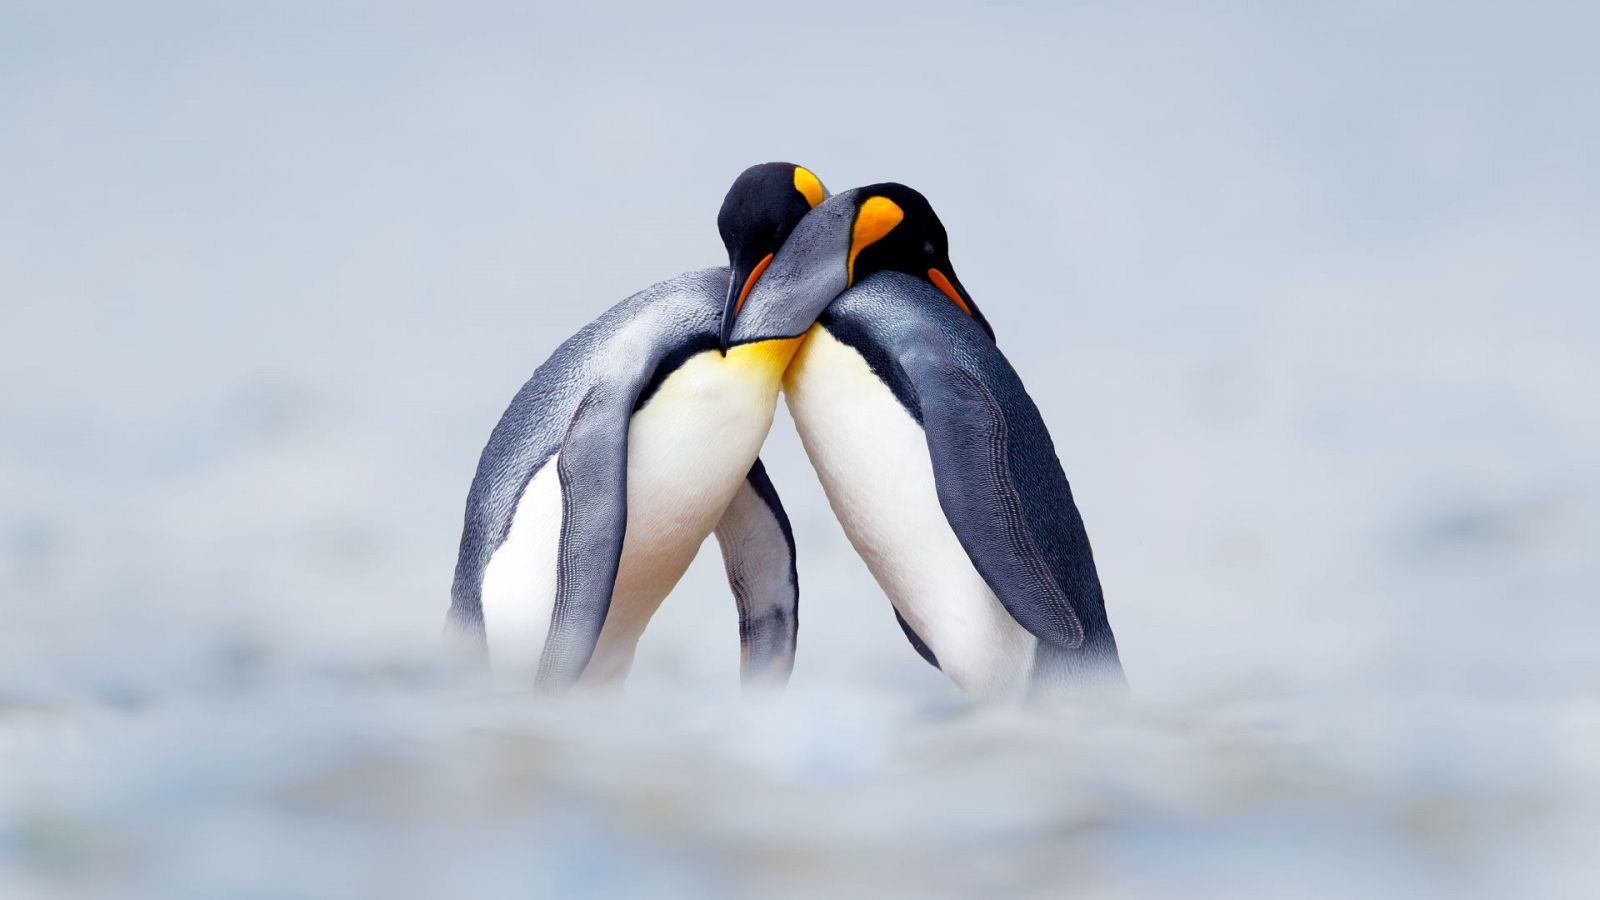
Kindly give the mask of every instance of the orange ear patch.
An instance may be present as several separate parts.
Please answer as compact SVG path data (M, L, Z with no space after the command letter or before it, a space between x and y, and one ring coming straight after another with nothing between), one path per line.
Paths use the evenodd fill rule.
M774 254L769 253L753 268L741 290L735 308L735 315L737 315L751 290L773 259Z
M852 239L847 265L847 284L854 284L854 266L858 255L867 247L883 238L904 219L904 211L892 201L883 196L872 196L860 205L853 228Z
M927 273L929 281L949 298L965 313L970 316L972 315L971 309L952 284L942 272L935 268L930 268Z
M793 181L795 189L804 196L810 207L815 208L825 199L825 191L819 179L811 172L803 167L796 166L793 176Z

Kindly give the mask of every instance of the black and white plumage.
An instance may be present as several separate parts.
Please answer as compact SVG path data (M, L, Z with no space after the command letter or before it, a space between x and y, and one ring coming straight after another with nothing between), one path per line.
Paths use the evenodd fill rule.
M618 304L560 346L516 395L485 446L469 495L449 617L453 628L483 642L497 670L525 671L546 687L625 676L643 628L712 530L718 530L739 605L746 681L786 677L793 658L798 592L788 520L756 455L770 425L785 355L762 347L739 348L725 357L717 346L729 269L714 267L662 282Z
M756 322L784 321L763 303L746 304L747 297L796 225L828 196L824 185L806 168L776 161L746 168L726 194L716 220L731 266L697 271L658 284L614 306L559 347L519 391L487 441L469 494L447 625L459 642L487 653L492 666L546 688L620 680L631 666L637 641L654 612L685 571L708 534L716 532L738 607L744 683L784 684L792 668L796 643L798 587L791 527L757 454L770 427L783 371L825 300L793 319L787 334L730 342L732 324L742 311Z
M1092 684L1122 684L1121 666L1085 528L1043 418L950 264L945 233L923 196L900 184L881 184L844 192L818 207L796 231L772 269L794 273L788 284L828 286L828 278L851 284L822 312L785 376L785 399L832 507L850 540L890 599L898 621L918 653L971 695L989 698L1061 693Z

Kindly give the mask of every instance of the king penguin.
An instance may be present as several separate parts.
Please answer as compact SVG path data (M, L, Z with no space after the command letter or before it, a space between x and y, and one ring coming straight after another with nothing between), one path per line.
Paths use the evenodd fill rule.
M461 642L487 653L491 669L548 689L625 679L643 629L711 532L716 532L739 611L742 680L748 685L786 682L795 655L798 591L792 533L785 512L757 454L771 424L782 374L812 319L791 325L794 334L728 347L724 322L732 320L795 225L828 195L812 171L789 163L769 163L748 168L731 186L717 217L731 266L695 271L661 282L617 304L558 347L516 394L486 443L469 492L446 629Z
M819 296L838 296L821 314L785 375L785 397L800 438L846 535L890 600L899 623L916 651L972 697L993 700L1041 698L1124 681L1085 527L1046 426L1014 369L996 347L993 331L950 265L946 231L923 195L905 186L887 182L837 194L808 215L774 259L750 303L765 303L769 293L788 291L790 302L810 308Z

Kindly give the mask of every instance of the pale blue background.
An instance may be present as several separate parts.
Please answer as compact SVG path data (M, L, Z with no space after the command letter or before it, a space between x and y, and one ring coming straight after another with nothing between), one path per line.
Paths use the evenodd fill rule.
M1097 896L1553 896L1600 891L1589 845L1600 821L1600 597L1600 253L1600 17L1591 4L813 4L756 8L748 4L0 4L0 894L512 896L622 892L860 894L990 891ZM1048 721L964 714L946 682L916 659L831 516L782 412L765 455L796 524L803 572L802 654L788 702L772 712L734 707L735 618L711 547L648 632L625 703L553 709L442 686L432 664L468 479L487 431L515 388L560 340L633 290L721 257L713 216L729 181L746 164L781 157L811 166L832 189L893 178L922 189L946 220L956 265L1046 415L1088 523L1137 705Z

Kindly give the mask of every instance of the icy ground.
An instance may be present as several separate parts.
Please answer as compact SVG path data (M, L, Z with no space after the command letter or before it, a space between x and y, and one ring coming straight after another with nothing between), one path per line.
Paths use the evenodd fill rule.
M807 16L724 5L496 4L65 4L21 1L0 6L0 898L629 897L1600 897L1600 321L1597 15L1584 4L1105 5L809 4ZM797 525L802 578L801 657L791 690L776 702L739 699L734 610L710 547L651 626L626 696L552 702L459 679L435 661L466 485L486 433L511 393L555 344L612 302L661 277L718 261L715 204L739 168L772 157L808 164L834 189L895 177L924 190L950 227L954 259L1049 422L1091 533L1134 694L1128 705L1036 715L970 709L909 647L836 525L781 411L764 457Z

